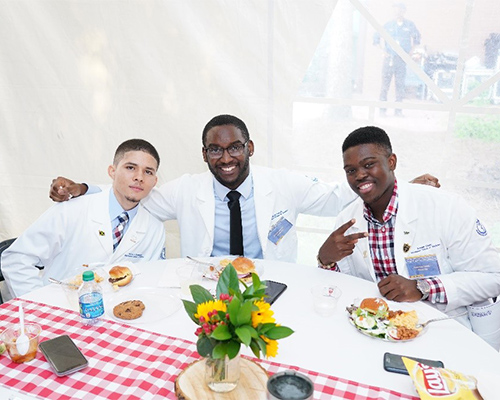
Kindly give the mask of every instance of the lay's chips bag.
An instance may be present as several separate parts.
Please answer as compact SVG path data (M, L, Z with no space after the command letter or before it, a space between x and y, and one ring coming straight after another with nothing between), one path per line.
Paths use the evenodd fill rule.
M449 400L483 400L477 389L477 382L474 377L466 375L443 368L437 368L424 365L406 357L402 357L404 363L408 372L412 379L420 397L423 400L432 400L436 399Z

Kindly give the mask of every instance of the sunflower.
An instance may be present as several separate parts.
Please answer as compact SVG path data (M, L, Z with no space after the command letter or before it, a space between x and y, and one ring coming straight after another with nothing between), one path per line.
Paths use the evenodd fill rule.
M274 312L270 308L270 304L264 301L260 300L253 303L258 307L259 311L252 311L251 315L252 321L252 325L254 328L261 324L269 323L273 323L276 321L273 317Z
M216 300L218 301L210 301L198 304L196 314L194 314L194 317L198 319L203 316L205 319L207 322L210 318L207 313L214 311L214 310L219 311L226 312L227 308L226 303L220 300Z
M269 339L264 336L261 336L262 340L263 339L266 344L266 358L272 357L276 357L278 350L278 342L275 340Z

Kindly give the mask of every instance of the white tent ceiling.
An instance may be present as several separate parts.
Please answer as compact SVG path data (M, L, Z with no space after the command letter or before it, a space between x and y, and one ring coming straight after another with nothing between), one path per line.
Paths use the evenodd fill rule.
M17 236L53 203L47 197L52 178L61 175L85 182L109 183L106 171L118 143L138 136L152 142L161 153L160 184L187 172L195 173L207 170L201 158L201 133L204 125L215 115L227 113L237 115L247 123L256 147L253 163L295 169L328 180L344 180L339 147L346 134L359 126L376 124L388 130L399 158L398 177L406 180L427 171L440 177L443 187L465 196L479 211L479 215L492 229L497 245L500 241L500 206L497 200L500 189L499 137L500 115L500 57L493 68L484 66L484 42L497 31L499 3L495 0L407 0L409 18L414 20L422 34L422 47L428 56L453 52L459 59L449 81L439 83L439 76L425 75L420 65L407 58L407 69L425 81L427 96L406 98L403 103L406 119L378 118L380 83L380 67L384 53L371 42L375 30L387 38L381 27L392 15L392 2L381 0L0 0L0 240ZM314 264L314 255L332 225L331 219L299 219L305 257L298 261ZM167 223L169 256L177 255L176 223ZM489 102L484 102L484 94L489 93ZM389 98L388 108L396 106ZM338 117L346 110L348 117Z
M106 170L117 144L129 138L141 137L151 141L161 154L160 183L185 173L205 171L201 156L201 131L206 122L217 114L228 113L239 116L247 123L256 145L255 163L277 165L280 159L272 151L277 142L286 150L285 140L291 131L292 101L334 7L335 1L161 0L98 1L94 0L0 0L0 51L0 191L0 240L17 236L51 205L47 192L52 178L61 175L89 182L108 182Z

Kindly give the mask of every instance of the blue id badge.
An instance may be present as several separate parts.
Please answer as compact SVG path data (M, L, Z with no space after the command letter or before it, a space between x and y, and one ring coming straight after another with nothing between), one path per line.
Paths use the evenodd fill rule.
M268 239L273 243L274 243L276 246L279 242L292 227L293 225L288 220L283 217L281 217L276 224L272 226L268 234Z
M410 279L418 279L431 277L435 276L440 275L440 270L437 258L435 254L431 255L419 256L405 258L406 265Z

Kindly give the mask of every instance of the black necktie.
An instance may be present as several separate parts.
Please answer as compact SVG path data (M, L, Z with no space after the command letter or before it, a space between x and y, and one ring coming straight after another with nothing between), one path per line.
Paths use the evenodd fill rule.
M227 195L229 200L228 205L230 212L230 254L244 256L243 245L243 239L241 217L241 210L239 200L241 194L236 191L230 191Z

